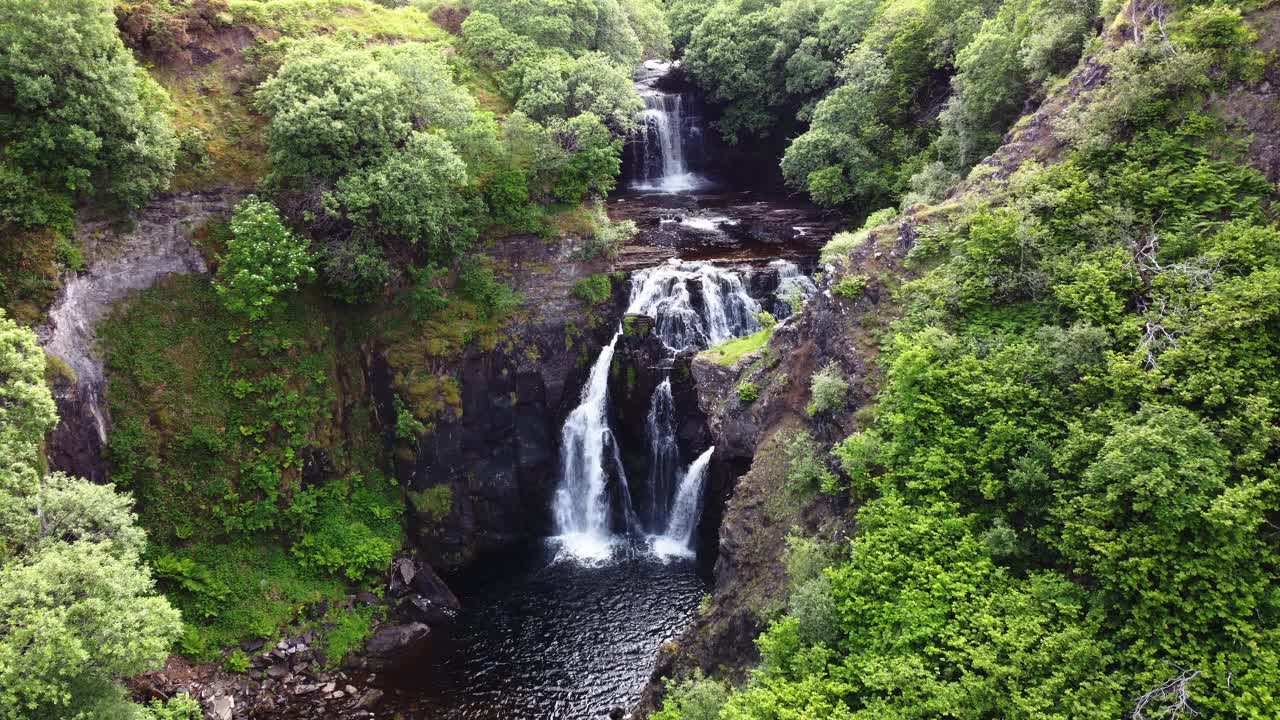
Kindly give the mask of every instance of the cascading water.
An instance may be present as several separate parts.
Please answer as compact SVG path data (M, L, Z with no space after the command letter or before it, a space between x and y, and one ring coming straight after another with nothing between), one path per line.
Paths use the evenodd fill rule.
M700 500L689 506L685 487L694 464L676 489L680 463L674 404L669 376L660 383L651 396L646 435L650 464L645 487L636 491L644 499L638 514L632 507L630 490L613 433L608 424L608 375L620 333L620 328L593 364L579 406L567 417L562 431L561 478L553 503L558 542L564 554L581 562L599 562L610 558L620 533L661 537L668 556L677 544L690 554L693 531L681 525L678 535L672 536L672 523L678 515L682 524L696 525ZM758 303L749 296L738 273L705 263L675 263L639 271L634 275L627 314L654 316L657 335L672 354L701 348L758 330ZM616 478L616 492L610 492L610 473ZM711 454L704 452L702 473Z
M634 277L628 313L644 315L656 318L656 333L672 352L706 348L732 338L749 334L759 329L757 317L761 307L746 291L741 276L710 264L673 261L666 265L638 271Z
M646 438L649 448L648 481L644 489L646 498L642 519L645 531L656 534L661 531L671 503L673 490L672 483L679 469L680 455L676 433L675 407L669 376L655 388L651 397L646 426Z
M703 493L709 462L715 448L712 446L706 450L687 468L682 477L671 510L667 526L664 533L654 541L654 551L661 556L688 556L692 554L694 532L701 514Z
M561 480L554 497L553 510L560 542L568 553L579 560L598 561L609 558L612 546L605 460L615 465L620 477L625 478L614 447L615 442L607 421L607 395L608 373L619 334L615 334L611 341L601 352L591 370L580 403L567 418L562 430L561 445Z
M655 80L667 74L672 65L665 63L646 63L644 77L637 81L636 88L645 106L641 116L643 125L630 142L631 162L635 169L631 187L640 190L676 193L695 190L707 185L707 180L691 170L689 155L701 149L702 137L701 119L696 111L697 101L692 95L664 92L653 87Z

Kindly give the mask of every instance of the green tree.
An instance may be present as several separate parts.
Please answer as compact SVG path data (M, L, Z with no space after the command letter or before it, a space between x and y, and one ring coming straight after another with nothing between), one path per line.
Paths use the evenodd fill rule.
M300 183L309 179L334 179L393 149L407 137L412 127L411 109L421 104L407 92L401 76L373 61L369 50L348 48L333 40L304 41L291 47L279 72L261 84L256 95L257 108L270 119L267 131L273 177L282 182ZM405 61L403 55L395 54L392 60Z
M111 3L107 0L3 0L0 4L0 165L0 218L28 227L69 221L70 204L58 196L101 197L122 209L134 209L166 186L174 168L178 144L167 117L169 105L165 92L137 65L118 37Z
M422 253L425 259L432 262L446 261L468 248L476 236L476 199L470 188L466 166L443 137L428 132L415 132L400 152L389 155L384 161L348 175L338 182L336 196L346 215L361 232L385 238L384 246L401 239Z
M561 49L575 56L598 50L619 66L630 67L638 63L647 51L665 50L661 29L652 20L657 10L642 7L653 4L648 0L568 0L553 4L532 0L476 0L473 4L473 11L494 16L503 28L532 41L537 48L545 50ZM464 23L464 35L468 31Z
M44 358L32 333L0 315L0 373L6 380L0 388L0 456L6 460L0 479L0 718L15 720L30 718L72 719L134 717L139 710L126 701L118 679L160 666L181 629L179 614L154 589L151 576L139 559L146 539L130 509L131 499L108 488L59 474L43 477L37 452L45 432L56 422L52 400L43 382Z
M252 322L263 319L278 298L314 277L306 242L286 228L275 206L252 195L236 206L230 223L231 235L225 255L221 257L214 286L225 307L232 312L243 315Z
M624 135L639 128L638 116L643 107L626 72L608 61L603 54L591 52L574 59L551 53L523 70L521 88L516 108L542 123L554 119L568 119L583 113L592 113L601 119L617 134Z

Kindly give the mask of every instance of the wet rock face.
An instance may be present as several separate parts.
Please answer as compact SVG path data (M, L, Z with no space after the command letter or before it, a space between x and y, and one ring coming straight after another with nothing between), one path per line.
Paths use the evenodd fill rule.
M686 195L659 194L649 195L622 195L608 202L610 215L616 220L632 220L637 224L638 234L634 241L636 246L670 249L670 255L688 259L700 259L711 256L744 259L812 257L840 227L840 219L808 205L795 204L766 195L747 192ZM637 263L652 264L651 252L637 259Z
M649 454L652 442L647 421L657 387L669 378L671 385L671 403L679 465L683 468L693 461L712 442L706 427L706 420L697 403L697 390L690 369L693 352L684 352L673 357L653 331L653 320L645 316L628 316L624 334L618 341L609 377L609 411L610 425L623 451L621 455L627 477L637 479L629 484L632 504L643 514L651 499L644 494L652 489L644 480L654 462ZM671 498L663 498L660 503L665 505Z
M524 297L529 317L512 325L509 339L490 352L470 352L450 365L460 391L460 415L448 413L407 449L402 442L396 451L395 474L410 492L409 525L416 544L427 560L444 572L460 567L477 556L552 533L550 509L559 466L559 433L566 416L576 406L592 360L613 335L629 291L625 280L614 280L611 300L592 308L573 296L574 285L585 277L609 270L607 261L581 262L568 244L551 247L541 238L505 238L493 253L498 272ZM375 352L368 369L377 412L390 444L395 444L392 375L380 353Z
M100 458L110 424L104 404L105 384L102 362L95 349L95 327L115 303L133 291L149 287L165 275L207 272L205 262L192 244L193 233L210 221L225 218L242 195L227 193L185 193L160 197L143 209L127 229L119 229L114 220L82 218L77 223L74 240L83 252L86 270L68 279L50 310L47 323L36 331L47 352L65 363L72 373L56 382L54 390L60 421L47 440L50 467L101 482L107 477Z

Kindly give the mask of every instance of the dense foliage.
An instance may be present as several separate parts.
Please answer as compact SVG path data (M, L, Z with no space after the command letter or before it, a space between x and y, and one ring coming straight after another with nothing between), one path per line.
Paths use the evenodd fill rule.
M902 289L905 314L886 343L886 381L870 425L833 448L841 470L823 486L859 502L856 538L822 575L825 585L793 590L790 607L759 640L763 661L746 686L725 697L714 688L678 685L661 718L964 718L1269 717L1280 695L1280 551L1274 530L1280 475L1280 390L1274 371L1280 348L1280 235L1269 209L1274 189L1245 160L1222 122L1203 112L1206 91L1257 76L1252 34L1235 9L1191 8L1131 32L1131 41L1101 56L1111 73L1105 86L1068 113L1059 130L1071 152L1047 168L1029 163L1011 179L1001 205L972 207L950 222L923 229L906 262L922 274ZM808 476L810 460L801 452L789 462ZM843 238L827 256L848 256L852 243Z
M164 91L139 68L117 35L110 0L51 0L47 2L4 0L0 8L0 137L0 220L24 229L69 224L72 199L99 196L126 208L138 207L154 192L165 187L174 168L177 141L166 116L168 101Z
M33 334L0 314L0 467L0 719L21 720L28 718L194 718L200 714L185 697L153 712L127 702L118 679L161 666L181 625L178 613L154 591L151 575L140 560L147 539L130 509L131 498L112 489L58 473L44 475L40 454L43 435L57 422L54 405L43 378L45 360Z
M987 153L1029 102L1042 98L1047 88L1076 64L1099 8L1095 0L1023 0L964 3L945 0L677 0L668 7L668 17L686 68L698 84L725 107L717 125L730 142L784 132L802 131L790 142L782 166L788 185L806 192L820 204L864 211L911 193L910 201L933 200Z

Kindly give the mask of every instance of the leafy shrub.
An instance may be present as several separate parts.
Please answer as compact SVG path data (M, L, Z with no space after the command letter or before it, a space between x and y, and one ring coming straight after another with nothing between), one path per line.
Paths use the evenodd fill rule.
M728 697L728 690L721 682L703 677L699 669L695 675L680 682L670 682L666 690L661 710L650 717L654 720L718 720L720 712Z
M614 222L609 219L603 208L597 205L593 211L594 230L590 236L583 239L580 255L584 261L599 258L612 258L636 235L637 227L634 221L629 220Z
M755 402L759 396L759 388L754 382L741 382L736 387L735 392L740 403L749 404Z
M566 121L553 121L548 128L561 148L570 153L558 172L553 189L554 196L563 202L578 203L588 197L603 197L613 190L621 166L620 155L622 142L613 136L599 116L589 112L580 114ZM631 220L616 224L606 223L600 225L602 232L597 234L598 245L605 250L617 246L625 233L613 228L621 226L635 227Z
M777 326L777 321L773 315L766 311L760 311L756 317L761 329L767 332L772 330Z
M598 273L582 279L576 282L572 291L574 296L588 305L599 305L608 301L612 295L612 283L608 274Z
M838 296L848 300L855 301L860 298L865 288L869 278L863 274L858 274L854 275L846 275L840 278L832 287L832 291Z
M263 319L278 297L315 276L305 242L285 227L276 208L267 202L250 195L235 208L230 225L231 233L226 254L221 257L214 286L223 304L229 311L243 315L252 322Z
M860 494L867 494L871 489L871 481L877 465L881 444L880 436L872 429L852 434L833 449L833 453L838 460L845 475L849 478L854 490ZM834 491L834 485L823 490Z
M792 495L806 498L822 488L828 487L835 482L833 474L826 467L819 455L817 447L811 436L807 432L798 431L785 441L785 452L787 463L785 486Z
M840 370L838 365L832 362L816 373L811 377L810 390L811 400L806 409L807 414L811 416L836 410L843 406L849 387Z
M246 673L251 665L248 657L242 649L237 648L226 658L223 664L223 669L231 673Z
M201 720L204 716L200 704L187 693L180 693L164 701L154 700L142 710L142 720Z
M426 432L426 426L412 414L397 394L394 398L394 407L396 415L395 426L396 437L407 442L416 442L419 436Z
M323 634L323 647L325 660L330 667L337 667L347 655L362 648L365 641L371 633L375 619L382 610L377 606L367 606L343 610L332 611L323 619L333 626L326 628Z
M832 560L827 549L814 538L805 536L793 531L785 537L786 546L784 561L792 591L815 578L821 577L823 569L829 566Z
M799 584L793 591L789 599L788 617L795 622L795 631L799 641L808 645L824 644L833 646L840 638L842 629L839 615L833 595L830 581L824 576L819 574Z

